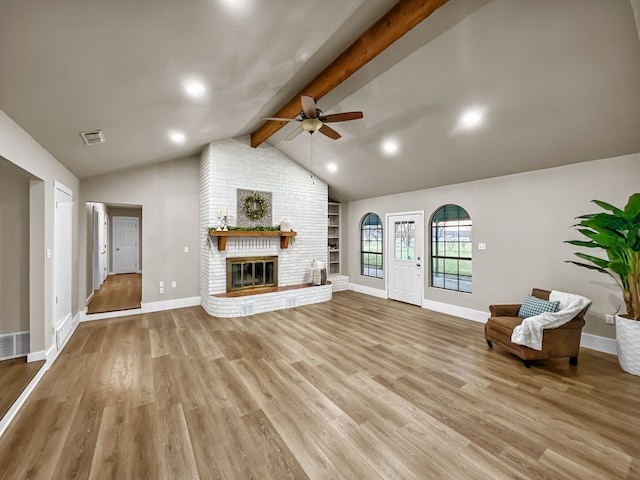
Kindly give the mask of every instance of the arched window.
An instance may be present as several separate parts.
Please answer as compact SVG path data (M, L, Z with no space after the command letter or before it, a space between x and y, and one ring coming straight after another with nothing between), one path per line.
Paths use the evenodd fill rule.
M367 213L364 217L361 223L361 275L379 278L383 278L383 233L382 224L379 216L374 213Z
M432 218L431 239L432 244L431 253L431 286L441 288L463 292L471 292L472 280L472 224L469 214L462 208L456 205L449 204L438 209Z

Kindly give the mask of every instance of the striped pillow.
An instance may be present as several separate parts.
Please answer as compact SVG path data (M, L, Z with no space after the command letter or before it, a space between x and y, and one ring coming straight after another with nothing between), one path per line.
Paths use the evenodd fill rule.
M559 308L559 301L548 301L542 300L528 294L524 299L519 310L518 316L522 318L526 318L538 315L547 312L557 312Z

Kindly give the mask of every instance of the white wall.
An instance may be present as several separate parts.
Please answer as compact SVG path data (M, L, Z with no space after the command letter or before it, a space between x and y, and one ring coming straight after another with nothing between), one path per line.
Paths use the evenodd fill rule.
M302 284L313 260L327 261L327 185L318 178L312 179L310 173L285 155L267 144L255 149L250 147L248 136L240 139L230 139L212 143L203 151L201 163L201 207L202 263L201 267L202 283L202 304L206 309L208 295L226 292L226 256L279 255L279 286ZM219 252L216 245L210 249L205 246L207 227L215 226L217 210L227 208L230 215L237 219L236 189L243 189L272 192L272 219L275 226L285 217L298 234L294 243L285 250L279 249L279 239L268 239L264 242L257 242L256 247L248 250L233 239L229 239L226 251Z
M83 206L86 202L137 205L142 206L142 302L147 303L195 297L199 296L199 262L200 240L199 213L199 157L188 157L123 171L82 179L80 200ZM85 247L80 253L82 277L79 281L86 291L91 282L86 277L88 269L86 262L91 262L91 251ZM87 215L82 215L80 229L81 234L80 245L87 245ZM82 306L91 292L83 291L79 296ZM159 294L159 281L165 281L165 294ZM177 282L177 288L170 287L172 280ZM189 253L184 253L184 247L188 247Z
M73 270L74 274L72 283L73 295L72 313L78 312L78 284L76 272L78 272L78 258L77 225L78 211L77 203L79 180L2 111L0 111L0 156L22 169L38 180L31 181L30 192L30 269L29 273L30 317L30 336L31 352L45 351L53 344L52 325L54 306L54 282L53 259L45 259L45 250L54 248L54 180L58 181L72 190L74 203L73 212Z
M565 263L574 257L575 248L562 242L580 237L571 229L578 215L600 211L590 200L598 199L623 207L631 194L640 191L640 154L607 159L389 196L349 202L349 256L348 273L352 283L384 290L384 281L361 276L359 268L359 223L365 213L374 212L382 218L389 213L412 210L425 210L425 249L429 251L429 218L440 206L450 203L460 205L470 213L473 224L473 293L467 294L429 287L428 267L425 270L425 299L480 311L488 311L488 305L496 303L517 303L534 287L561 290L585 295L593 301L584 332L615 339L615 328L604 323L603 314L614 312L622 300L616 284L607 276ZM487 243L487 250L478 251L478 242Z

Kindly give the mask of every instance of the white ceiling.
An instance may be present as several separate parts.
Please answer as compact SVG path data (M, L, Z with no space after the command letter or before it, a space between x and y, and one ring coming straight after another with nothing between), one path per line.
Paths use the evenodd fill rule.
M325 114L362 109L365 119L332 125L344 138L334 142L319 134L315 135L315 173L328 182L333 199L346 201L621 155L640 151L640 41L630 0L452 0L319 102ZM324 0L320 2L281 0L234 0L247 11L230 7L231 0L116 0L2 0L0 7L0 108L79 178L197 153L210 141L249 134L262 123L259 117L272 115L368 27L395 4L394 0ZM268 142L310 169L310 137L306 133L287 143L283 139L295 126L289 124ZM486 121L475 131L462 131L455 126L462 111L471 105L484 109ZM203 80L209 91L203 100L186 97L181 82L192 77ZM86 147L78 132L103 128L106 144ZM396 156L384 156L379 145L389 137L400 144ZM169 142L168 131L182 130L188 139L180 147ZM331 160L339 167L333 174L325 168Z

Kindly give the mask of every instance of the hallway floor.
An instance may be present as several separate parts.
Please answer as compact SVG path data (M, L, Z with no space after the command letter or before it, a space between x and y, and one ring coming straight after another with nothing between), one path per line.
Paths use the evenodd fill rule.
M130 274L109 275L98 291L95 291L93 297L89 303L87 313L92 314L141 308L141 279L142 275L138 273Z

